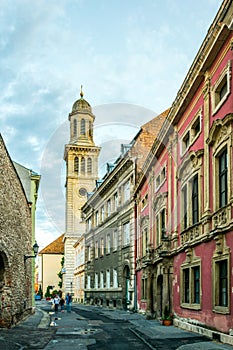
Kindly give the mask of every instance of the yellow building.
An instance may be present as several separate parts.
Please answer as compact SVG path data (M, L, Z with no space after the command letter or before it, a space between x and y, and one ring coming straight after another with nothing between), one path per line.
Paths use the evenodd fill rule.
M51 286L51 292L53 288L57 290L61 289L59 286L60 279L57 274L61 271L61 261L64 255L64 244L63 242L64 234L63 234L39 252L38 257L38 284L42 289L43 295L44 297L48 286Z

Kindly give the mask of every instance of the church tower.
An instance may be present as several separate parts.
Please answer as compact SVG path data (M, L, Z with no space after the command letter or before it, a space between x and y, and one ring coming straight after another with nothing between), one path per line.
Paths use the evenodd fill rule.
M63 288L65 293L69 292L72 293L75 264L75 254L74 245L85 231L85 225L81 216L81 208L85 203L87 199L87 193L94 191L95 183L98 178L98 158L101 147L96 147L93 138L93 126L95 118L90 105L83 97L82 86L81 88L80 97L73 105L71 113L69 114L70 130L70 139L69 143L65 145L64 159L66 163L66 230L64 238L65 270L63 277Z

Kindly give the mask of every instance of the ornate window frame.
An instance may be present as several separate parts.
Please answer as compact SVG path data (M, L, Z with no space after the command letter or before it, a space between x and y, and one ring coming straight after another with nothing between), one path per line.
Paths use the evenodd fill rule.
M187 185L187 202L190 203L192 194L192 181L197 174L198 178L198 189L199 187L198 196L198 212L199 222L200 222L202 210L201 192L202 184L202 170L203 158L204 150L199 150L196 152L192 151L184 158L182 163L178 169L178 179L180 182L180 187L181 193ZM188 205L187 210L187 227L184 227L184 219L185 215L184 210L184 204L182 204L182 197L180 200L180 221L181 231L188 229L191 226L193 226L192 219L192 206Z
M165 213L164 222L165 220L165 229L167 226L167 202L168 192L163 192L156 196L153 206L155 214L155 228L156 232L155 233L156 240L156 244L157 248L162 242L162 239L165 238L164 232L162 232L162 217L164 214L162 213Z
M180 270L180 304L182 308L184 308L196 310L201 310L202 304L202 269L201 258L196 256L195 255L194 251L192 248L188 248L185 252L186 252L186 258L185 262L181 265ZM199 273L200 271L199 280L199 303L194 303L194 295L195 291L194 280L194 269L199 266ZM185 271L188 271L189 275L189 287L188 291L189 295L189 302L185 302L185 282L184 284Z
M140 246L141 246L140 252L141 257L142 257L146 256L147 252L147 247L150 242L149 235L149 215L142 217L140 226L141 228L140 233L141 231L141 242Z
M231 276L230 253L230 248L226 246L225 236L221 234L220 234L216 236L215 235L216 247L215 252L212 258L212 282L213 284L212 288L213 292L213 310L215 313L228 314L230 313L230 309L231 301L230 303L231 287L231 282L230 276ZM224 306L219 305L219 292L220 294L219 287L219 263L223 261L227 261L227 279L228 283L227 288L227 295L228 305Z
M192 119L192 122L186 130L182 138L181 137L180 150L180 154L182 158L184 156L186 152L190 147L197 139L200 135L202 130L202 116L203 112L202 111L202 106L197 112ZM199 128L196 127L199 126Z
M226 100L231 92L231 74L232 76L231 69L231 60L228 60L228 61L218 78L212 87L211 96L213 116L216 113ZM226 86L226 90L224 94L221 99L220 93L221 95L221 91L224 86Z
M227 149L228 159L228 172L227 176L228 184L227 203L229 203L233 197L232 188L233 184L232 183L232 177L231 170L233 166L232 155L232 142L233 144L232 137L233 129L232 125L233 121L233 113L227 115L222 119L218 119L214 121L211 127L207 141L207 142L212 148L212 156L213 182L213 211L216 212L221 210L219 200L219 157L224 149Z

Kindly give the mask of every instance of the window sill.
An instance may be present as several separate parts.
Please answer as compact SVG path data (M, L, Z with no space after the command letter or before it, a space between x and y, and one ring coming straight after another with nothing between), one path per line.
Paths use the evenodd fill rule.
M201 310L201 308L200 304L194 304L182 303L181 306L182 308L196 310Z
M230 314L230 310L229 307L219 306L214 306L213 311L214 313L223 314Z

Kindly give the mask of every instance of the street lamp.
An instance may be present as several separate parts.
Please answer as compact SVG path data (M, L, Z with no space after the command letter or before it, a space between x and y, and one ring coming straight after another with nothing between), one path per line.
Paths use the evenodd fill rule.
M32 258L36 258L37 254L39 250L39 247L36 241L35 242L35 243L32 248L34 253L34 255L30 256L28 256L24 255L24 263L27 259Z

